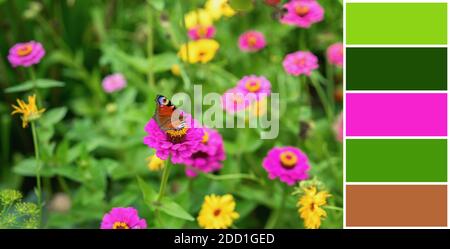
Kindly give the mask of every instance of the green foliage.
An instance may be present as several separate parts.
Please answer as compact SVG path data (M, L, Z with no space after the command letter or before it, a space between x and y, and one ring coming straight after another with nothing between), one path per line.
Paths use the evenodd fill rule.
M39 210L36 204L29 202L22 202L22 194L16 190L6 189L4 190L0 190L0 229L9 228L24 228L28 229L33 228L37 228L39 223Z

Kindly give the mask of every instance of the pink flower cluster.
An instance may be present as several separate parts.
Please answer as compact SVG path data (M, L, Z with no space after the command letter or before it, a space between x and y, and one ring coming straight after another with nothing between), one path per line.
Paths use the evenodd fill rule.
M204 39L208 39L213 38L216 32L216 30L214 26L203 26L199 25L197 26L192 28L188 30L188 35L190 39L195 40Z
M12 48L10 48L8 56L8 60L13 67L23 66L21 67L29 67L33 65L38 64L44 56L46 52L41 43L34 41L30 41L28 42L15 44Z
M256 52L262 49L266 46L266 41L264 35L260 32L251 30L246 32L241 35L240 36L238 40L238 45L241 51L246 52Z
M336 44L332 44L327 50L326 53L328 61L330 64L335 65L339 67L342 67L343 61L343 44L341 43L334 43Z
M118 73L114 73L116 74L109 75L104 78L102 82L102 86L105 92L110 93L118 91L124 88L127 84L127 82L125 78L122 74Z
M286 55L283 61L283 66L286 72L291 75L298 76L303 74L309 76L311 75L311 72L319 67L317 57L309 51L296 51L298 52L291 53Z
M313 24L322 21L324 17L324 10L319 3L314 0L291 0L287 3L283 5L287 12L283 15L280 21L285 24L297 26L301 28L309 28Z
M275 147L269 151L267 155L263 160L263 167L268 173L270 179L274 179L278 178L282 181L289 185L293 185L297 182L308 178L308 174L307 172L310 168L307 156L300 149L293 147L287 146L285 147Z
M228 89L222 96L222 108L230 113L235 113L247 109L251 104L264 98L270 95L271 91L271 84L269 80L263 76L249 75L240 79L235 87Z
M189 157L185 159L183 163L187 166L185 171L187 176L192 177L196 177L199 171L206 173L208 173L220 170L222 167L222 161L225 160L225 153L224 149L223 140L219 132L215 130L208 128L204 128L204 135L201 142L194 153Z
M124 208L122 207L111 208L113 209L110 212L105 214L102 220L101 225L101 229L147 229L147 224L145 219L140 219L140 218L136 209L131 207Z

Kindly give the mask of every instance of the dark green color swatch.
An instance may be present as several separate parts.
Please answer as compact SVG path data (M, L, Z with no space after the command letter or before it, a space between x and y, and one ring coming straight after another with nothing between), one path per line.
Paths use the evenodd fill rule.
M447 48L394 48L346 48L346 60L347 90L446 90L447 86Z
M443 182L447 181L447 141L443 139L346 139L346 178L347 182Z
M447 43L447 3L346 3L346 38L347 44L443 44Z

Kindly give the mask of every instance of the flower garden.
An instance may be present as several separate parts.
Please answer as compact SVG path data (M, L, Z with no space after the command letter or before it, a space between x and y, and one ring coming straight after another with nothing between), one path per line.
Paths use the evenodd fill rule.
M342 33L342 2L338 0L199 0L179 1L157 0L121 0L99 1L78 0L54 1L0 0L2 34L0 48L0 228L90 228L113 229L198 228L212 229L225 228L341 228L343 223L342 136L342 72L343 56ZM229 127L208 125L202 119L211 105L205 101L196 106L195 102L207 94L217 94L219 111L213 113L245 125ZM252 120L270 119L278 129L274 137L265 140L261 135L269 127L251 126ZM175 96L181 93L193 100L194 108L177 102ZM174 121L169 118L176 113L181 117ZM202 95L195 93L200 87Z

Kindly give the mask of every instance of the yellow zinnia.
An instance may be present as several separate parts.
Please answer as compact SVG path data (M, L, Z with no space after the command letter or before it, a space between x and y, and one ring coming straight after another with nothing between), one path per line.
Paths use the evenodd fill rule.
M206 27L211 26L213 25L213 21L211 16L210 16L209 12L204 9L199 9L188 12L184 17L185 23L185 26L188 30L199 26Z
M210 229L225 229L230 227L235 219L239 218L239 214L234 211L236 204L232 195L228 194L222 196L218 196L213 194L211 195L205 196L205 199L197 219L199 226L203 228Z
M320 191L318 192L316 186L312 186L307 188L303 188L304 194L299 200L297 204L299 207L298 211L300 216L304 221L305 227L309 229L316 229L320 227L321 223L321 219L327 216L327 214L325 210L320 207L325 205L327 198L331 196L327 191Z
M223 16L229 17L235 15L236 11L230 7L229 3L228 5L228 0L208 0L205 4L205 9L207 10L214 20L218 20L219 19Z
M146 159L148 162L147 166L150 171L158 171L164 168L164 160L161 159L155 155L154 155L152 156L151 156Z
M19 106L13 105L11 106L15 109L14 110L11 114L11 115L18 114L16 113L22 114L21 118L22 120L22 124L23 128L27 127L28 123L37 119L41 117L41 115L45 110L46 109L41 109L39 110L36 105L36 95L31 95L33 96L28 96L28 104L23 101L17 98L17 102Z
M192 41L182 45L177 55L183 60L193 64L196 63L206 63L213 59L216 53L220 46L218 42L214 40L210 39L199 39L201 40Z

